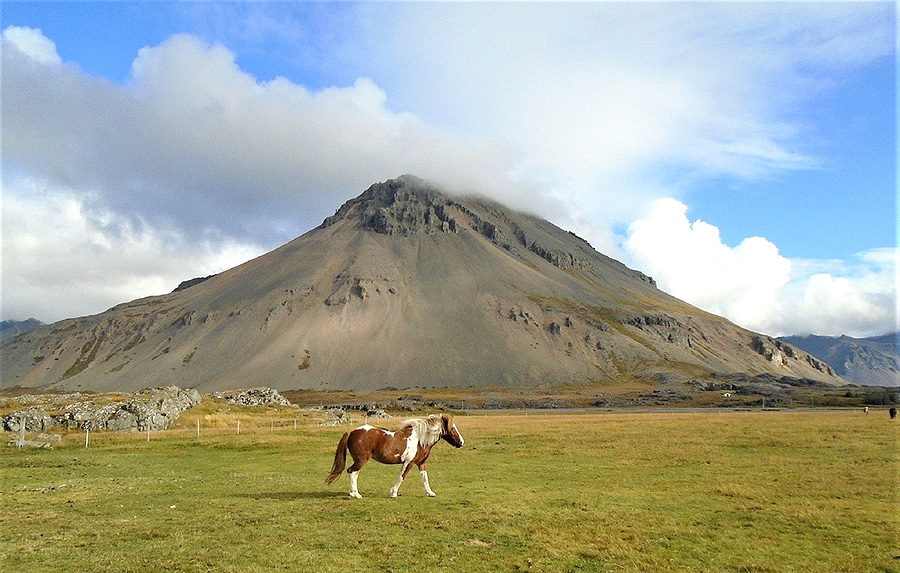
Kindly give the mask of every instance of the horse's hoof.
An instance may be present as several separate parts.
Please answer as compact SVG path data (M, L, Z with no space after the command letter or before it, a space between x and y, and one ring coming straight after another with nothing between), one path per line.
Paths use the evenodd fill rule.
M362 499L362 495L357 492L352 492L349 494L350 498L358 499Z
M433 492L426 492L426 495L429 497L436 497L436 494Z

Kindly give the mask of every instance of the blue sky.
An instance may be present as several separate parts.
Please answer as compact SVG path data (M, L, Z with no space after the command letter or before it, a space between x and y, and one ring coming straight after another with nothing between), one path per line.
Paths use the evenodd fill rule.
M369 183L409 170L461 191L477 191L540 214L588 238L600 250L654 275L663 288L695 304L765 333L877 334L896 327L896 9L894 3L694 4L682 3L496 4L8 2L0 15L4 39L3 122L3 280L2 318L55 319L102 310L124 299L170 290L179 280L228 267L306 231ZM95 294L59 296L57 276L28 261L59 249L51 238L78 236L92 254L72 288ZM120 272L119 288L94 287L91 276L100 272ZM47 106L14 96L24 90L41 93ZM196 169L175 169L185 155L196 154ZM51 63L40 68L26 63L36 53ZM210 105L225 111L220 122L209 119ZM246 137L244 152L226 142ZM59 259L79 264L74 250Z

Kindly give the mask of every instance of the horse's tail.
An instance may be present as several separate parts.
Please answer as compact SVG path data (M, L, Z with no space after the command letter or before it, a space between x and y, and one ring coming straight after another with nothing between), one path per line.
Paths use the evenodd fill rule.
M337 447L331 473L328 476L325 481L326 484L332 484L341 474L345 468L346 464L347 448L347 444L350 436L350 432L346 432L342 437Z

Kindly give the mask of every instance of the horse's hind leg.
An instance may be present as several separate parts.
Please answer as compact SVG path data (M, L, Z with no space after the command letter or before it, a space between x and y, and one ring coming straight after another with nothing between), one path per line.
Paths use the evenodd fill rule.
M349 492L349 496L353 498L360 499L363 497L358 491L358 475L359 471L350 471L349 474L350 487Z
M354 462L347 471L348 471L350 484L349 494L351 498L361 499L362 497L358 490L358 475L361 469L365 466L369 459L368 457L364 456L358 457L354 456ZM351 450L351 456L353 453Z

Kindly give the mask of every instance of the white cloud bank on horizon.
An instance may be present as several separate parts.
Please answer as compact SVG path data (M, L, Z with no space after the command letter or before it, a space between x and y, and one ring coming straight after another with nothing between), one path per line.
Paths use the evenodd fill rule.
M858 254L857 262L790 260L780 255L776 246L762 237L748 237L735 247L730 247L722 242L718 228L701 220L690 222L685 204L665 198L654 203L646 216L629 225L623 248L633 264L654 277L661 289L703 309L721 315L746 328L772 335L803 334L872 336L900 330L900 311L896 290L896 268L900 249L890 248L878 249Z
M422 83L436 78L430 71L445 65L447 76L467 79L439 98L444 107L485 122L480 130L462 121L445 125L427 118L437 112L415 114L392 111L388 91L364 76L348 86L313 91L281 77L262 83L237 65L233 51L188 35L177 35L138 53L125 86L87 75L60 60L53 42L35 29L7 28L3 33L2 65L3 163L3 317L52 319L98 311L133 297L170 290L178 281L222 269L311 228L340 204L373 183L408 171L454 189L482 191L509 205L534 211L590 239L601 252L620 255L610 226L630 222L652 201L680 191L657 184L659 164L686 165L695 171L749 178L768 171L810 167L816 160L794 149L799 128L780 119L779 110L761 104L772 91L753 89L749 78L718 95L739 70L742 78L789 71L794 65L834 58L850 69L875 57L881 48L858 40L869 19L862 17L846 22L832 18L813 19L798 28L820 26L848 42L828 43L825 32L813 34L804 52L767 59L752 49L737 64L726 61L736 47L709 30L687 25L685 34L703 37L711 59L699 68L662 70L668 58L641 68L638 49L626 50L623 67L609 58L592 64L590 53L559 59L571 83L564 86L547 74L551 56L563 54L564 22L555 19L549 44L537 40L503 78L485 81L511 61L511 40L495 61L452 52L418 70ZM753 321L753 301L762 308L786 289L783 268L752 292L740 281L703 293L706 303ZM818 278L810 299L846 296L841 270L835 270L830 283ZM737 254L760 265L768 260L766 241L751 241ZM671 39L690 45L685 37L669 34L638 47L659 54ZM720 249L709 248L709 264L729 262ZM774 33L778 46L799 27L789 26ZM410 54L427 60L431 54L399 46ZM463 78L474 60L479 73ZM714 83L705 71L710 65L717 70ZM787 74L792 88L804 80ZM634 17L622 30L639 28ZM614 34L606 50L624 38ZM654 253L644 250L649 265Z
M46 322L101 312L117 304L138 298L170 292L180 281L223 271L263 253L264 248L218 236L189 240L177 232L162 233L143 224L139 230L130 220L111 212L89 207L71 191L49 188L41 182L30 179L5 180L0 215L3 225L3 255L1 261L3 318L23 319L33 317Z

